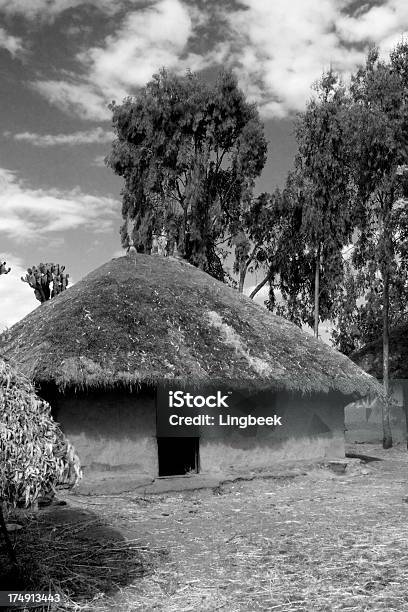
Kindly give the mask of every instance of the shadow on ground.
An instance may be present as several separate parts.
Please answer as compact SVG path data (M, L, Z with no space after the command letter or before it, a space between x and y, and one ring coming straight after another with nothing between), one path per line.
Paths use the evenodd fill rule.
M348 458L360 459L362 462L367 463L383 460L381 458L367 455L353 452L347 452L345 456Z
M32 515L20 516L16 519L24 528L16 533L14 544L19 566L16 571L11 569L2 541L0 545L0 590L22 590L59 592L66 603L65 609L83 604L100 595L111 596L120 589L152 571L159 563L163 553L152 553L137 540L129 541L94 512L68 506L52 506Z

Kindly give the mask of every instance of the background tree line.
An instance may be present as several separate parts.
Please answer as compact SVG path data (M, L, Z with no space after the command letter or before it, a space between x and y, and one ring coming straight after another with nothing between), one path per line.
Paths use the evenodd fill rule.
M165 226L171 242L185 259L221 280L232 282L225 268L226 255L234 253L233 271L238 275L238 290L243 291L247 271L262 268L266 275L252 293L251 298L265 285L269 286L268 308L298 324L311 325L317 338L321 321L330 321L334 327L332 340L346 355L383 333L383 378L385 390L389 395L389 325L405 316L407 297L407 209L404 198L408 189L408 44L400 43L386 60L381 60L377 48L370 49L365 65L357 69L347 87L331 69L314 87L316 93L295 121L297 154L282 190L255 195L255 182L265 165L267 145L257 109L247 102L232 73L222 73L212 87L190 73L180 78L163 70L134 98L127 98L121 105L111 104L116 138L106 164L124 178L122 242L126 247L131 237L138 251L149 251L153 233ZM387 409L384 418L384 446L392 445Z

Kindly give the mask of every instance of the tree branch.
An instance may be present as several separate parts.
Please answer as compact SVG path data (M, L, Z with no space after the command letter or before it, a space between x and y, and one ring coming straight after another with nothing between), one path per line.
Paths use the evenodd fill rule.
M215 243L215 246L218 246L226 242L232 238L232 236L230 236L226 238L219 242Z
M255 296L263 287L273 276L273 272L270 270L266 276L254 289L249 296L252 300Z

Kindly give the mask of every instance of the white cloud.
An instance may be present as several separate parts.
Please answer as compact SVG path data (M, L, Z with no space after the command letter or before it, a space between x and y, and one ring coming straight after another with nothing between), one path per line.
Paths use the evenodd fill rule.
M400 36L408 26L408 5L405 0L390 0L379 6L373 6L364 12L360 12L353 16L342 15L338 20L336 25L338 31L342 38L352 43L364 41L371 41L377 43L381 43L389 37Z
M102 91L94 87L91 83L81 82L76 82L77 77L73 74L70 81L57 81L53 80L32 82L32 87L45 97L52 104L57 106L67 113L80 116L82 119L97 120L110 120L111 114L107 107L110 100L105 97Z
M241 85L251 100L258 103L264 117L282 117L304 108L305 103L312 95L311 86L330 65L346 77L365 59L365 47L376 42L387 53L408 29L408 3L404 0L386 0L379 6L366 3L352 10L352 0L294 0L289 4L284 0L241 0L234 8L212 3L202 3L203 8L199 9L186 0L153 0L147 5L135 0L123 18L118 17L116 29L101 43L77 54L80 73L70 73L61 80L38 80L32 85L53 104L84 119L107 120L111 117L106 105L113 99L120 101L141 87L164 65L182 75L188 67L195 71L210 66L232 67L236 71ZM205 34L208 24L214 37L211 49L201 54L190 50L190 43ZM49 11L56 10L57 1L36 0L32 6L49 5ZM62 0L61 6L78 6L80 0ZM115 3L106 0L100 5L105 11Z
M6 49L10 53L13 58L17 57L25 53L25 49L21 38L8 34L4 28L0 27L0 48Z
M72 230L83 227L94 232L105 232L111 228L114 220L119 213L120 207L119 203L112 198L99 196L83 193L79 188L68 191L64 191L53 189L33 189L26 186L16 176L13 172L0 168L0 208L2 215L2 221L0 225L0 234L19 241L35 240L54 233Z
M39 18L45 20L52 20L62 13L69 9L84 5L90 5L108 14L113 14L122 8L123 2L112 0L0 0L0 12L11 16L18 15L28 19L34 19ZM141 0L135 0L136 3Z
M81 131L65 134L40 134L31 132L27 132L12 134L9 131L4 133L5 136L12 136L14 140L19 141L28 142L34 146L43 147L48 147L62 145L72 146L76 145L94 143L105 143L112 142L114 136L112 132L105 130L101 127L97 127L93 129L85 131Z
M265 116L285 116L291 111L303 110L305 102L311 95L311 86L332 63L334 68L342 72L348 72L364 59L364 52L351 48L346 49L342 44L334 27L341 14L342 2L331 0L292 0L289 8L285 0L266 3L261 0L243 0L242 4L245 8L224 15L232 34L231 41L230 63L237 66L236 70L240 80L249 97L259 103Z
M266 3L262 0L243 0L239 9L223 13L223 18L230 28L228 63L235 67L241 84L249 97L261 106L261 111L265 117L282 117L293 111L303 110L306 101L312 96L311 86L331 65L346 78L360 63L364 62L366 52L361 45L378 44L385 53L392 49L408 26L408 5L405 0L389 0L380 6L363 5L353 13L346 13L350 2L346 0L293 0L289 5L283 0Z
M0 275L0 332L7 327L9 327L25 316L39 304L35 297L32 289L25 283L21 282L21 276L25 276L26 271L20 259L11 253L1 253L0 256L1 261L7 261L7 265L11 267L11 272L6 275Z
M159 2L142 10L132 12L128 14L119 30L113 35L107 37L103 47L93 47L78 57L88 67L91 81L111 98L121 98L128 94L131 89L145 85L155 71L163 66L183 72L188 67L194 70L203 66L207 61L201 55L191 54L181 61L180 57L185 51L189 39L198 24L203 25L203 14L196 9L191 9L179 0L160 0Z
M196 26L203 23L203 14L196 9L183 4L181 0L160 0L142 9L128 13L115 33L107 36L102 46L92 47L76 56L83 70L82 76L71 74L69 80L53 81L36 81L32 85L53 104L57 105L65 111L74 113L85 119L108 120L111 116L106 107L113 100L120 101L150 80L153 74L164 66L182 73L188 68L198 70L213 63L221 54L222 45L216 45L213 51L206 57L193 53L185 55L187 43Z

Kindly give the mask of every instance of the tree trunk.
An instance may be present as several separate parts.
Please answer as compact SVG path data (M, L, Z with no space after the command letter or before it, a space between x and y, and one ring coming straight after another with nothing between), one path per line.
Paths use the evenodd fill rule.
M246 267L244 264L242 267L241 265L239 276L239 285L238 289L240 293L243 293L245 279L246 273Z
M1 502L0 503L0 530L4 538L8 555L11 563L13 567L17 566L17 560L14 549L9 536L4 518Z
M385 395L385 402L383 402L382 418L383 428L383 448L387 449L392 447L392 437L390 425L390 402L389 379L389 272L386 268L383 273L383 357L383 383Z
M251 253L247 254L246 258L239 258L239 286L238 288L240 293L243 293L244 289L244 285L247 272L250 265L253 261L258 246L256 243Z
M320 250L321 248L319 243L317 250L316 256L315 271L314 296L314 335L317 340L319 331L318 332L319 324L319 310L320 278Z
M264 279L256 286L249 296L252 300L255 296L271 278L272 274L273 273L269 272L268 273Z
M238 288L240 293L243 293L245 280L249 264L251 260L252 259L247 259L247 260L241 263L239 273L239 286Z

